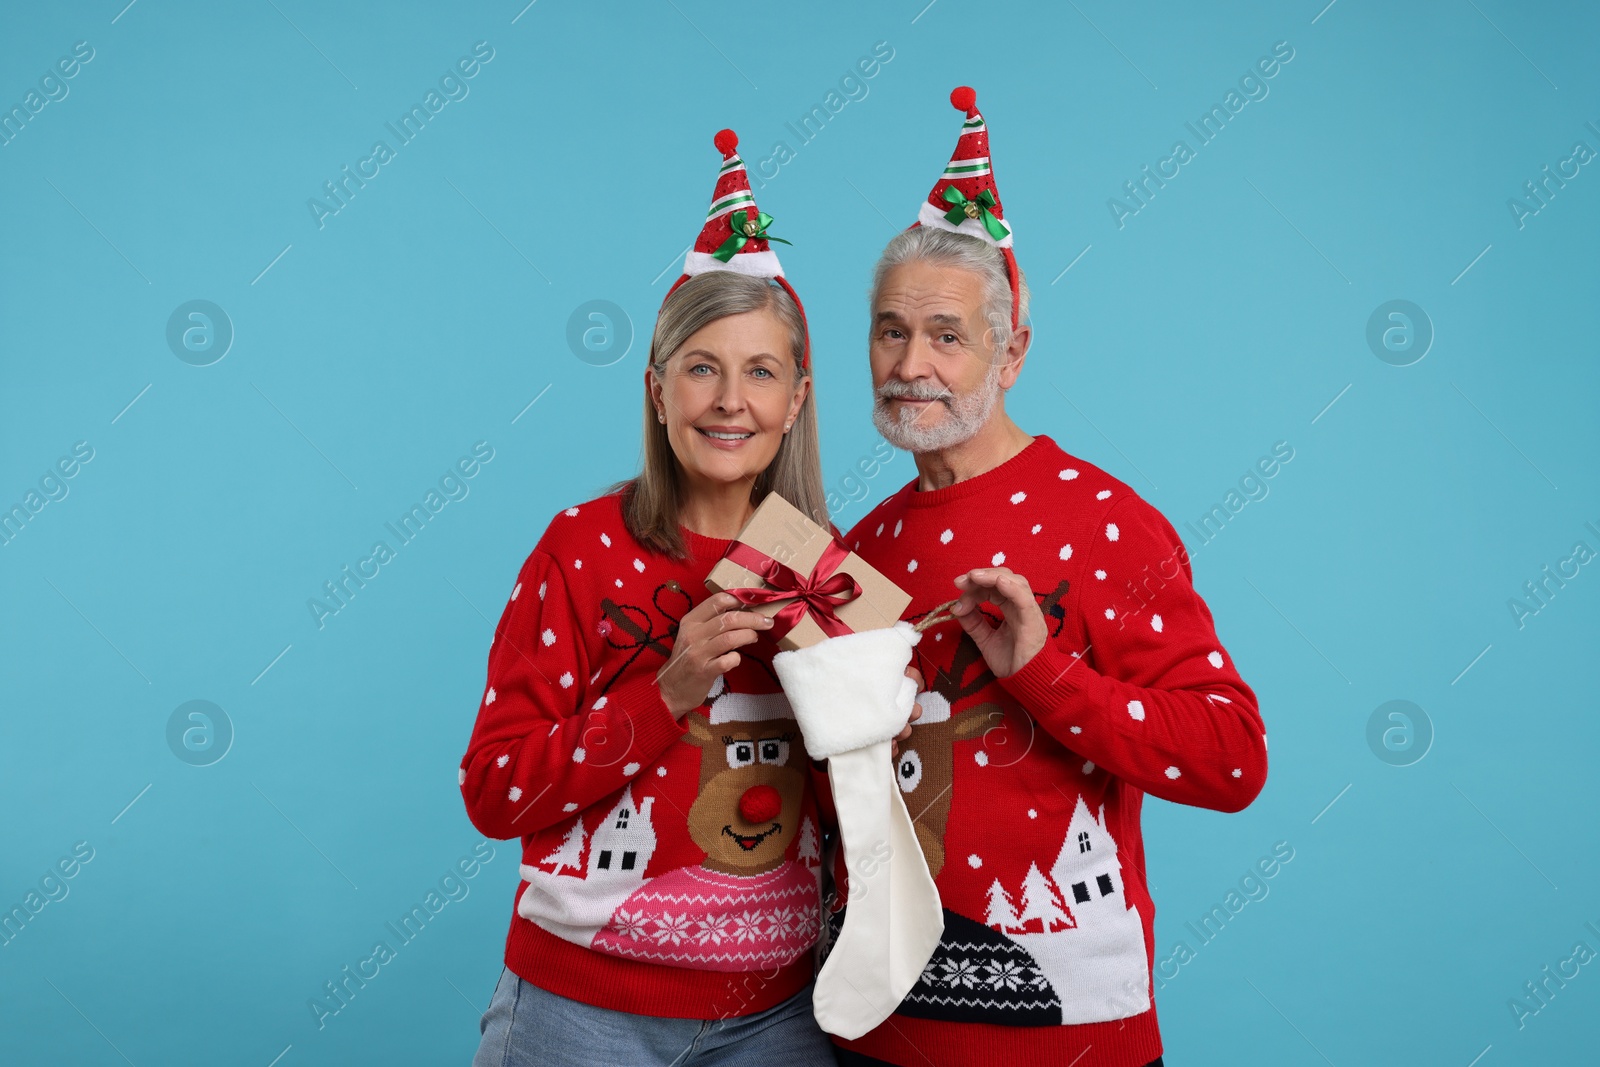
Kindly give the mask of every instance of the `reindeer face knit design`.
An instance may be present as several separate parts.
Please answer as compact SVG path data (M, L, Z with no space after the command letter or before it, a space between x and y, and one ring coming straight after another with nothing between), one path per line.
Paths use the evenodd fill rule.
M768 662L753 653L714 684L706 704L677 721L662 701L654 676L669 657L681 618L708 595L702 580L730 543L683 530L692 557L678 562L650 552L632 538L622 521L619 496L606 496L558 513L521 569L491 643L485 689L459 779L469 818L489 838L522 837L521 880L504 961L520 977L551 992L601 1007L649 1015L708 1019L761 1012L794 994L812 978L810 952L820 929L820 834L810 763L797 723Z
M920 978L888 1022L845 1047L895 1064L1078 1062L1079 1067L1140 1067L1161 1054L1151 981L1154 906L1148 891L1139 815L1144 795L1222 811L1238 811L1258 795L1266 776L1266 741L1255 697L1217 638L1209 610L1194 588L1187 553L1169 523L1126 485L1039 435L1017 456L985 474L925 493L910 483L874 509L844 539L856 552L914 596L905 618L914 622L957 593L952 579L974 567L1007 567L1028 580L1049 628L1046 647L1013 675L997 680L957 621L925 630L912 660L925 678L921 717L900 749L896 775L945 910L944 936ZM840 856L835 871L843 882L850 857Z

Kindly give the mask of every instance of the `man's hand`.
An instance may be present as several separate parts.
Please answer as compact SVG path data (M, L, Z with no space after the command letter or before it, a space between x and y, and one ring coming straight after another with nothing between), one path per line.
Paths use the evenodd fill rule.
M920 703L914 703L906 725L891 741L891 757L897 757L898 751L898 743L909 738L912 731L912 724L921 717L922 711ZM921 693L924 681L920 672L916 667L907 665L905 674L915 682L917 691Z
M1008 677L1018 671L1044 647L1048 637L1048 626L1027 580L1004 567L974 568L954 581L961 594L951 611L977 646L991 672L998 678ZM1003 620L999 626L992 625L979 609L981 603L993 603L1002 610Z

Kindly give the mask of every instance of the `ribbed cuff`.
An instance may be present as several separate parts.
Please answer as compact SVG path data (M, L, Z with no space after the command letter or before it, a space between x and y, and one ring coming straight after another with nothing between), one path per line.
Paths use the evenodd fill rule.
M627 759L645 765L654 762L672 743L681 739L688 730L685 722L675 717L662 698L658 683L652 674L646 672L620 682L610 692L608 702L624 716L632 731Z
M1102 677L1079 658L1063 650L1053 642L1048 643L1019 670L1007 677L998 679L1002 687L1031 713L1062 710L1069 699L1086 690L1091 691Z

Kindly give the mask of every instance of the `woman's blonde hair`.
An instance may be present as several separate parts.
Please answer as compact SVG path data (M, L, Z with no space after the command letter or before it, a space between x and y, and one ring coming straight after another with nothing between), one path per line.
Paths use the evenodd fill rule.
M698 274L679 286L666 300L656 320L649 353L649 365L661 380L669 360L693 334L721 317L769 309L787 327L797 386L810 374L804 363L807 346L807 323L793 299L776 283L726 270ZM688 555L680 529L683 488L682 470L670 442L667 426L659 421L647 386L644 400L641 471L636 477L610 487L612 492L621 492L624 523L633 537L650 549L680 560ZM783 437L772 463L752 481L750 503L759 504L769 492L777 492L824 528L829 525L821 473L814 388L809 390L788 433Z

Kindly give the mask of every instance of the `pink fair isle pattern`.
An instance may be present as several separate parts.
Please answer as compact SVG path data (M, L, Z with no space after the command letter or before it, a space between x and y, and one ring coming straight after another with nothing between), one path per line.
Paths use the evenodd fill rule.
M629 958L704 970L742 972L791 963L811 948L820 933L819 896L816 874L787 860L778 870L752 877L725 874L698 867L682 867L649 881L625 900L591 942L591 949Z

